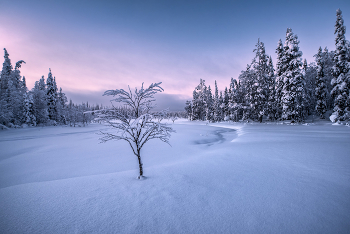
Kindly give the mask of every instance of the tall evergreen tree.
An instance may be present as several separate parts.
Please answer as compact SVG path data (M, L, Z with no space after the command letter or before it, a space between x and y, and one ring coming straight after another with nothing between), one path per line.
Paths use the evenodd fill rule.
M333 121L341 121L346 119L346 109L347 101L349 94L349 80L350 78L348 73L349 71L349 67L347 55L347 48L345 36L346 30L342 16L342 12L339 8L336 12L337 17L335 27L335 35L336 33L335 44L336 48L334 54L333 78L332 81L333 88L331 94L334 99L334 111L332 115Z
M217 83L216 79L215 82L215 91L213 105L213 110L214 114L213 119L215 122L220 121L221 121L220 107L219 94Z
M282 108L283 110L282 100L284 84L284 77L282 76L285 70L285 63L284 59L285 57L284 52L284 48L281 39L278 41L278 45L276 51L277 56L276 73L276 86L275 91L276 113L276 117L277 119L281 119L282 115Z
M206 100L207 104L206 115L206 120L211 121L213 121L213 117L214 113L213 109L214 103L212 92L210 85L209 84L207 91L206 97L207 101Z
M49 71L48 77L46 82L47 88L47 102L49 119L54 121L58 121L59 120L58 116L57 105L57 95L58 97L57 91L57 87L55 79L52 75L51 70L50 68Z
M186 101L185 110L185 111L187 115L188 119L192 121L193 120L192 115L192 101ZM97 110L99 110L99 106L97 104L96 109ZM69 105L68 107L68 115L69 113Z
M5 94L8 87L8 84L11 79L12 73L12 69L13 69L9 55L5 47L4 49L4 59L3 67L1 73L1 78L0 83L1 81L1 87L0 91L3 95Z
M33 99L31 95L26 93L24 93L24 105L23 118L23 122L28 125L31 126L36 126L36 118L34 114L33 103Z
M223 101L222 106L223 118L224 120L228 120L229 118L229 92L227 87L226 86L223 94Z
M238 107L237 102L237 97L236 99L238 85L237 80L231 77L231 79L229 91L229 109L230 119L236 121L238 121L238 115L237 111Z
M23 81L19 69L24 61L22 60L17 62L14 71L9 56L9 55L6 49L4 47L4 60L3 67L1 72L0 87L0 108L1 106L0 115L0 123L6 125L7 124L21 125L23 120L22 116L23 112L23 95L26 91L23 86Z
M303 68L303 75L305 82L305 97L304 101L305 105L305 111L307 115L309 115L313 113L315 109L316 104L315 93L315 88L316 88L315 84L315 80L317 73L317 68L314 63L312 63L308 64L306 59L304 59Z
M254 119L253 111L254 109L254 98L256 85L255 87L256 77L255 70L251 68L251 65L247 65L247 66L246 70L241 73L239 77L240 82L241 80L242 91L243 89L242 112L242 120L245 120Z
M322 53L322 48L320 47L316 56L317 69L316 84L315 94L316 102L316 106L315 108L317 113L320 115L321 119L324 119L325 117L324 115L327 109L327 91L325 82L324 77L324 63Z
M254 76L253 74L254 84L252 88L251 98L252 96L251 104L253 105L252 112L254 119L258 119L261 123L262 118L265 113L267 98L268 87L267 83L268 75L268 67L267 60L268 62L268 57L265 52L265 47L263 42L258 39L258 43L256 44L256 48L254 49L255 57L252 62L251 67L253 70Z
M236 121L238 121L243 118L244 106L245 101L244 96L245 98L245 92L243 84L242 86L240 79L237 84L236 91L236 96L235 94L236 102L236 109L235 107L236 113L235 112L236 118L235 116Z
M47 98L47 92L46 88L45 79L43 75L42 78L38 81L36 81L34 87L30 92L33 97L33 109L37 124L46 124L49 119L48 113Z
M75 126L77 122L77 109L72 100L70 99L68 106L68 117L70 124L70 126L76 127Z
M224 110L225 108L224 100L224 96L222 91L220 91L219 99L217 100L219 100L218 105L219 103L219 121L223 121L225 116Z
M12 69L13 69L9 55L6 49L4 47L4 61L0 77L0 124L6 125L10 123L13 117L12 107L10 102L11 98L11 91L15 91L13 89L11 77L12 75ZM11 86L9 90L9 85Z
M21 60L16 63L15 69L12 72L12 82L13 90L11 94L11 102L10 102L12 107L13 117L14 118L13 122L18 125L22 124L23 120L24 105L24 101L27 91L27 90L25 82L25 78L23 79L20 73L19 67L20 68L22 64L22 63L26 63L22 60Z
M327 96L327 105L328 109L333 109L334 101L334 100L331 94L331 90L333 89L331 82L333 78L333 68L334 64L333 59L334 55L334 51L329 52L326 46L322 54L324 65L324 79L326 86L327 91L328 89Z
M276 98L276 92L275 87L276 89L276 84L274 70L273 64L271 56L269 58L268 66L267 85L267 101L266 112L268 120L270 120L272 121L276 119L276 113L277 109L276 102L275 96Z
M200 78L200 83L195 89L193 92L192 108L193 112L193 120L205 120L206 115L207 101L207 88L205 84L205 80L201 79Z
M293 34L292 30L288 27L286 35L286 39L284 47L284 59L286 67L282 75L284 79L282 80L284 81L282 101L283 105L282 119L288 119L299 122L305 118L305 110L303 101L305 97L304 83L303 76L301 70L302 63L301 59L302 53L299 49L298 43L299 45L298 37Z
M57 110L58 112L59 122L65 124L66 124L67 114L66 105L67 101L67 97L66 97L65 93L62 92L62 88L60 88L60 90L58 94ZM89 108L88 105L87 108Z

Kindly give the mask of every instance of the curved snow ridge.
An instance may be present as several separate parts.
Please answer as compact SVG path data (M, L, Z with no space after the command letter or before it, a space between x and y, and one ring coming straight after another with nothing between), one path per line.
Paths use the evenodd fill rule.
M195 144L204 144L208 146L210 146L216 143L221 143L225 142L225 138L223 135L223 133L227 133L236 131L235 129L227 128L223 128L225 129L216 130L211 132L211 136L212 135L215 137L211 138L202 139L194 141ZM208 136L208 132L206 135L202 135L201 133L201 136Z
M41 179L25 182L9 185L5 185L7 186L0 187L0 191L3 190L24 186L38 185L41 184L49 185L50 184L61 183L66 184L70 182L68 181L72 181L77 180L75 181L91 180L95 178L97 178L105 176L113 176L118 174L119 175L125 173L129 173L126 175L130 177L128 178L136 178L137 171L137 167L136 169L128 169L121 171L109 172L93 174L80 175L67 177L57 178L45 179ZM135 176L129 174L135 173Z
M233 142L237 142L239 140L240 136L244 135L246 132L243 130L244 126L242 125L238 125L222 124L211 124L208 126L219 127L223 128L234 129L236 131L237 137L230 141Z
M0 142L13 141L29 140L33 140L42 138L57 137L62 137L70 135L82 134L89 133L94 133L94 132L98 133L98 130L92 130L88 131L70 132L57 133L51 134L35 135L21 136L6 138L0 138Z

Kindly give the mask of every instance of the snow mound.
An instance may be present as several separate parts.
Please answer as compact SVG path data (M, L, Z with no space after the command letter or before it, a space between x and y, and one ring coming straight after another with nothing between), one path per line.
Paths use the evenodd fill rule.
M334 123L336 121L337 115L333 113L329 118L331 121L332 122Z
M303 126L252 124L218 123L207 125L202 122L183 122L172 124L177 133L170 138L171 147L156 141L150 141L142 153L144 171L147 178L138 179L138 162L127 143L118 141L99 144L97 132L105 127L96 123L84 128L51 127L39 128L24 128L0 132L0 233L196 233L349 233L350 227L350 156L350 131L346 126L317 125ZM221 140L209 144L193 144L193 142L205 139ZM235 143L230 142L238 134Z

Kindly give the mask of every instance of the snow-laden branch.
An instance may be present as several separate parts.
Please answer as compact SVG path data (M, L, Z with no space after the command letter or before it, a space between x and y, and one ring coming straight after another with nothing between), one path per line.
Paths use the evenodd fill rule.
M134 93L131 90L129 86L128 85L129 92L125 91L124 89L108 90L102 95L105 96L112 96L116 97L116 98L112 100L118 103L122 103L126 105L132 109L134 111L135 117L139 117L142 113L149 112L152 107L151 102L155 101L154 96L157 92L161 92L165 90L160 86L161 82L157 83L152 83L149 87L145 89L143 82L141 88L139 91L136 87Z

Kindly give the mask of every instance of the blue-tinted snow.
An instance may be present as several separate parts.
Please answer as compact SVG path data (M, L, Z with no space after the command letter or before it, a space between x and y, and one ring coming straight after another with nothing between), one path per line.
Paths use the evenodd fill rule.
M344 125L332 126L329 121L311 125L251 124L230 124L226 123L210 124L180 120L173 125L177 133L173 134L170 141L172 147L160 142L154 141L146 145L142 154L146 180L136 180L138 169L137 160L125 142L109 142L99 145L97 131L104 127L95 123L84 128L55 127L8 130L0 131L0 231L6 233L280 233L350 233L350 128Z

